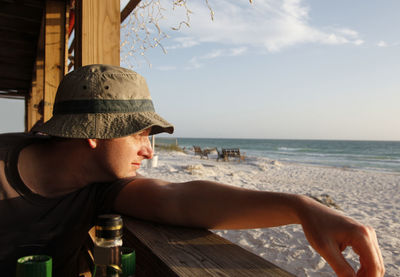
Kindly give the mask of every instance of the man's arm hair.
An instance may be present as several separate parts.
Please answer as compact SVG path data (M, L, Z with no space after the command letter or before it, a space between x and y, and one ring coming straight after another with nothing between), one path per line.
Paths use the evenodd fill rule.
M115 210L121 213L141 219L176 225L207 228L212 229L235 229L269 227L295 223L299 223L296 213L296 204L299 200L299 196L285 193L265 192L244 189L209 181L193 181L182 183L172 183L157 179L138 178L127 185L119 194L115 202Z

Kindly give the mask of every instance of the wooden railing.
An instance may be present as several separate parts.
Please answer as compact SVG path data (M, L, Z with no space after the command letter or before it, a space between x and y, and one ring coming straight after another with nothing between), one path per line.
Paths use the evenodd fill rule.
M132 218L124 217L124 245L135 249L136 253L136 272L135 277L142 277L161 276L165 277L176 276L188 277L199 276L275 276L283 277L294 276L279 267L256 255L207 230L199 229L169 226L137 220ZM85 277L90 276L87 272Z
M128 246L135 248L137 260L136 273L135 277L149 276L220 276L294 276L273 264L254 254L207 230L169 226L136 220L131 218L124 218L124 243Z

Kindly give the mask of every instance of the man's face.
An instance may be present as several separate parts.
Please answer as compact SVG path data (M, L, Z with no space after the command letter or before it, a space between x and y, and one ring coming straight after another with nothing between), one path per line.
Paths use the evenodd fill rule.
M101 172L107 175L105 176L112 179L130 177L136 176L136 172L140 167L142 160L152 158L153 154L153 151L148 137L151 129L149 128L144 131L128 136L120 138L110 139L98 140L98 144L95 150L96 152L96 158L99 163Z

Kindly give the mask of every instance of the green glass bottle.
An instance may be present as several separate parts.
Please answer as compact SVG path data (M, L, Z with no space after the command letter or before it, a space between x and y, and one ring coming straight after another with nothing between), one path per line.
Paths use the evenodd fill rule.
M16 276L19 277L52 277L52 259L50 256L42 255L32 255L19 258L17 261Z
M131 248L127 247L122 247L121 254L122 252L122 277L133 277L135 273L136 261L136 255L135 251Z
M93 277L121 277L122 275L121 255L122 239L122 229L123 225L121 216L114 214L106 214L98 217L95 228L94 257L95 269L94 267Z

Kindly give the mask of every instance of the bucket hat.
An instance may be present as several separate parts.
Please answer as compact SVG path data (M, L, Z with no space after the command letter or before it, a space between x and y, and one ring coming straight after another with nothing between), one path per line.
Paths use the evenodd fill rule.
M40 132L53 136L69 138L89 138L108 139L122 137L144 130L151 127L151 135L163 132L173 133L174 127L155 112L146 81L141 75L131 70L116 66L106 65L88 65L77 69L65 76L58 87L54 105L52 118L43 124L33 128L33 132Z

